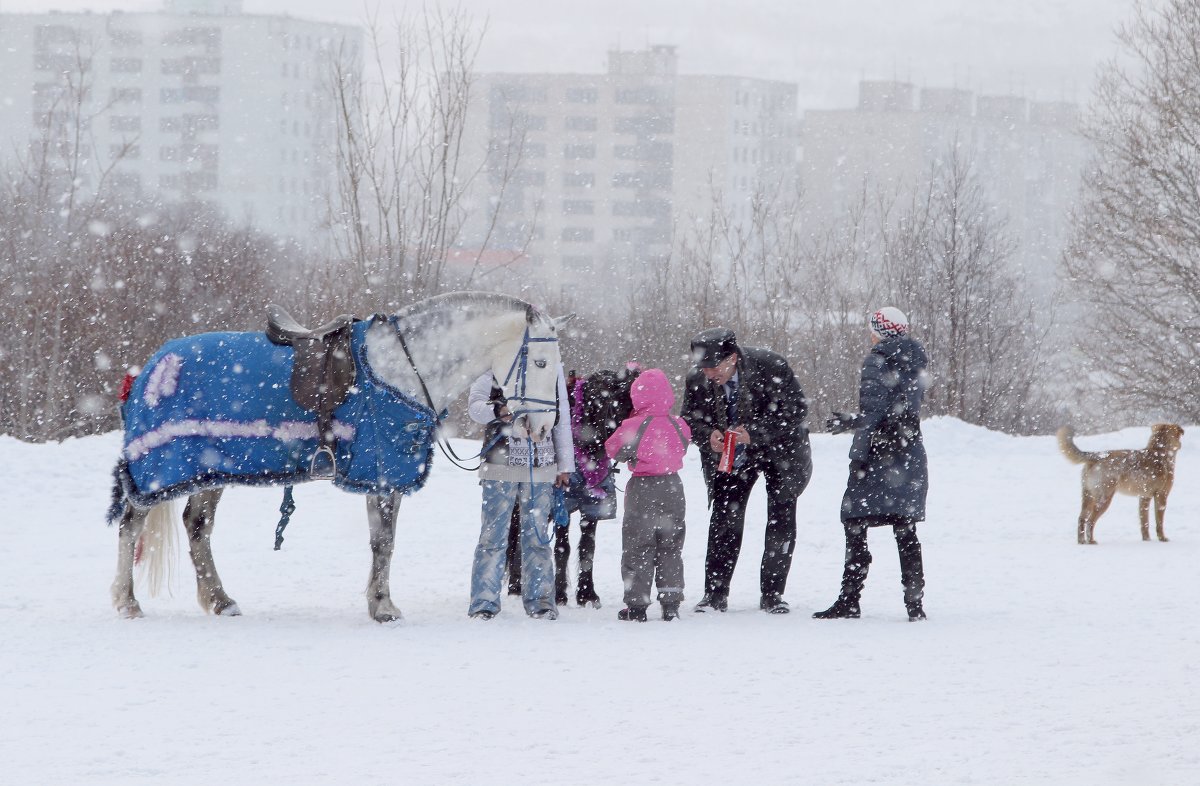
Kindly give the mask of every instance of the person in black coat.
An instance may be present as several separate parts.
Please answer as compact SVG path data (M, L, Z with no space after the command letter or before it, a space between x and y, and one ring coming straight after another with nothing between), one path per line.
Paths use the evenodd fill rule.
M733 330L718 327L698 334L690 344L696 368L688 375L682 413L700 453L711 509L706 559L704 596L694 611L726 611L731 578L741 549L747 500L760 473L765 478L768 507L764 552L760 571L760 609L774 614L790 611L783 596L790 569L796 534L796 502L811 478L812 464L806 418L807 406L803 391L786 359L771 350L738 346ZM725 432L736 434L737 456L731 473L718 471Z
M872 559L867 546L868 527L892 526L898 547L905 604L911 621L927 619L923 609L924 581L921 546L916 533L916 523L924 520L928 478L927 459L921 432L920 409L926 384L927 357L923 346L910 336L907 316L892 306L875 311L870 320L872 348L864 361L860 380L859 413L850 415L834 412L826 424L833 434L853 429L849 475L840 513L846 536L845 564L840 595L830 608L813 614L816 619L859 618L860 595Z

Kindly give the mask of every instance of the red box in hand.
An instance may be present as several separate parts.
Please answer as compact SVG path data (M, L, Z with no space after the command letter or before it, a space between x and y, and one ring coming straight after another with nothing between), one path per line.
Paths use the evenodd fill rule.
M730 430L724 433L722 454L717 468L719 472L727 473L732 472L734 463L737 444L737 435L734 431Z

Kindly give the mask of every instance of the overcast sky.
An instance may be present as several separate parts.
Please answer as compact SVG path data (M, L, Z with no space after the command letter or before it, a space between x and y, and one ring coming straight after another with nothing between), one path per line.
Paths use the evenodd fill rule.
M1037 99L1087 101L1096 65L1115 54L1114 28L1132 14L1132 0L732 0L467 0L456 4L489 23L479 63L482 71L600 72L608 48L636 48L658 43L678 45L681 72L737 75L791 81L799 84L801 108L833 108L853 105L859 78L899 78L930 86L958 86L989 94L1014 93ZM286 13L301 17L352 22L364 19L364 4L351 0L243 0L246 13ZM160 0L0 0L0 11L83 10L159 10ZM369 7L385 11L421 8L422 1L371 0Z

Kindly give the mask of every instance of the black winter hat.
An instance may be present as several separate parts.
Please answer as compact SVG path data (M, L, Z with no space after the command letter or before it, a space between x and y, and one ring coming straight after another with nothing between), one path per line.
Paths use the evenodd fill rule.
M690 347L692 359L696 366L700 368L713 368L733 353L740 353L734 332L729 328L719 327L703 331L692 338Z

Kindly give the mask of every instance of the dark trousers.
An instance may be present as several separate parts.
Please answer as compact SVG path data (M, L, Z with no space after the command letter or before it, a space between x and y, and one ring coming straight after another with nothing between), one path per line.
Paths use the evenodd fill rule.
M924 585L923 564L921 545L916 534L915 523L909 522L896 523L887 519L854 519L844 523L846 538L845 563L841 593L844 598L858 602L872 559L867 543L867 533L870 526L892 526L898 550L905 604L910 607L922 605Z
M705 569L705 595L727 596L742 544L746 503L760 473L765 477L768 511L764 549L760 571L760 589L763 596L781 596L785 590L796 536L796 507L798 494L794 478L773 464L751 465L736 473L712 472L711 481L712 502Z

